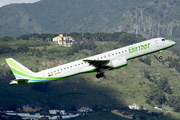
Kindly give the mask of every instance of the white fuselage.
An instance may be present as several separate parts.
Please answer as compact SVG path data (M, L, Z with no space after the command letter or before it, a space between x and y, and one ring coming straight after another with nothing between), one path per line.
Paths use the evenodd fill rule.
M175 43L175 42L168 40L164 40L164 38L156 38L154 39L153 39L145 41L131 45L114 50L110 51L104 53L89 57L79 60L55 67L39 72L36 75L43 78L43 80L46 80L47 78L51 78L55 80L58 78L60 79L82 73L87 72L91 72L96 70L96 67L92 65L91 66L88 62L82 61L85 60L107 60L111 61L122 57L126 59L127 60L132 59L136 57L148 54L165 49L174 45ZM32 80L32 82L36 82L34 81ZM29 82L31 82L30 80Z

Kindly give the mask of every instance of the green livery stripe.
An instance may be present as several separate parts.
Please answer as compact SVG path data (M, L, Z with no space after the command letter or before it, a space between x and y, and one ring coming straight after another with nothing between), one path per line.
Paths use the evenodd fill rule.
M159 50L158 50L144 54L134 57L127 59L128 60L129 60L140 57L151 54L157 52L161 51ZM164 50L169 48L173 46L175 45L173 45L162 49L160 50Z
M42 79L42 77L35 77L31 75L26 74L16 70L17 69L15 69L11 67L10 67L13 73L18 75L32 79Z
M12 70L12 67L16 68L16 69L25 73L30 74L32 75L33 74L25 70L18 65L10 58L5 60L7 61L7 63L12 66L11 68Z
M44 79L40 79L38 82L36 81L37 82L25 81L17 81L17 84L24 84L33 83L38 83L49 82L52 80L55 80L62 79L70 77L84 73L89 73L97 71L93 69L91 70L90 70L83 72L71 75L67 76L60 77L48 78L47 78L44 80L43 80ZM38 76L37 78L36 76L35 80L37 80ZM42 77L38 77L40 78ZM40 81L42 80L44 81ZM34 78L33 77L33 79L34 79ZM46 80L48 80L46 81L45 81Z
M175 41L169 40L165 40L168 42L173 42Z
M127 65L128 64L123 64L125 65L121 65L114 68L115 69L123 67Z

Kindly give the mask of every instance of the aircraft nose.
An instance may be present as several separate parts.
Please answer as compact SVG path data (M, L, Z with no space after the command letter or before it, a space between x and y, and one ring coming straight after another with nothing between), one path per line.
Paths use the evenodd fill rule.
M175 45L177 43L173 41L172 40L172 45Z
M167 42L169 42L173 45L175 45L177 43L171 40L167 40Z
M173 45L175 45L177 43L173 41Z

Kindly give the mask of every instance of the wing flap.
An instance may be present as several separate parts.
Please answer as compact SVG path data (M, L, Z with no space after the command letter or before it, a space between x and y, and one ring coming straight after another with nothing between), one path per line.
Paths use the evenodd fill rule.
M104 66L109 63L109 60L83 60L84 62L88 62L89 64L94 66L95 67L100 67Z

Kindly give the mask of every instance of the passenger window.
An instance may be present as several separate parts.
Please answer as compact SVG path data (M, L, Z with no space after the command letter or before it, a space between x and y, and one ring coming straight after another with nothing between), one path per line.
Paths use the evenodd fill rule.
M124 51L121 52L124 53Z
M120 55L120 52L119 53Z
M124 51L127 52L127 50Z
M162 39L162 41L165 41L165 39Z

